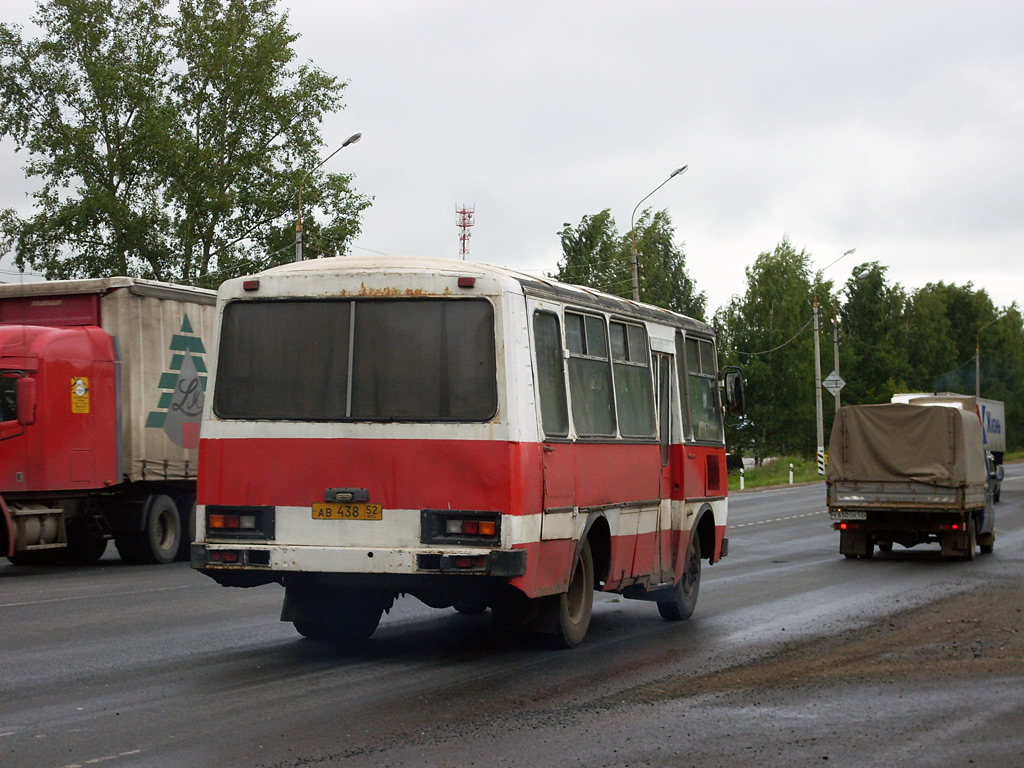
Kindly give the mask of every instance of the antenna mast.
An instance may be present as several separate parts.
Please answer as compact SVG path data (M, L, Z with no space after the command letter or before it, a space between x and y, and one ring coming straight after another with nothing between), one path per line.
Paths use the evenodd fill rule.
M460 245L459 253L462 260L466 260L466 258L469 253L469 242L471 235L469 228L475 225L475 204L471 206L460 205L456 210L457 216L457 226L460 231L459 237Z

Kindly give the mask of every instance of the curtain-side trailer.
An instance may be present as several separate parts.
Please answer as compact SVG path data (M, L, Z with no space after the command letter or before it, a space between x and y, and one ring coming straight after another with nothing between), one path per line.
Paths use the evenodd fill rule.
M206 355L213 332L216 293L207 290L125 277L0 285L0 555L24 564L67 558L84 562L100 558L112 538L124 561L163 563L186 555L193 531L198 444L206 375Z

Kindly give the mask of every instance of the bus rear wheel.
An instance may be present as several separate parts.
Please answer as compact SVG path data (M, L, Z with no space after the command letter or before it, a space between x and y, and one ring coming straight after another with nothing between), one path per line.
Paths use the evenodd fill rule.
M667 621L678 621L690 618L694 612L698 599L701 575L701 552L699 538L694 531L691 537L691 542L688 548L682 576L675 587L668 591L667 600L658 600L657 604L660 615Z
M375 591L344 587L334 587L318 584L300 583L287 588L285 604L282 615L283 620L291 620L298 633L311 640L335 643L365 641L375 632L384 611L391 606L393 599L391 595Z
M573 565L567 591L558 595L546 598L545 610L552 613L554 632L549 636L557 647L568 649L579 645L586 636L591 621L594 595L594 574L593 559L589 542L585 540L582 545Z
M360 642L366 640L375 632L384 610L378 607L376 610L359 611L333 619L315 619L295 620L293 624L297 632L307 639L323 642L337 643L346 642Z

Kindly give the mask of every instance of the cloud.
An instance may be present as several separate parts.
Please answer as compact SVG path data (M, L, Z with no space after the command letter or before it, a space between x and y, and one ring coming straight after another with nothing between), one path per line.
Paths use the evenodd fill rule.
M328 170L355 174L358 191L376 196L355 250L457 257L456 204L475 204L477 223L472 232L470 257L536 272L554 270L560 254L557 233L563 224L609 207L624 232L634 205L681 163L691 168L644 204L669 210L692 273L713 309L744 290L744 267L787 234L822 267L853 246L858 260L833 266L830 276L840 282L858 262L876 260L890 266L889 276L912 289L934 280L984 285L1000 305L1024 298L1021 219L1024 170L1024 6L1016 2L701 2L424 3L405 0L330 5L294 0L288 5L300 55L347 81L346 109L326 120L323 133L331 149L357 129L364 139L330 160ZM0 144L0 169L11 175L11 156Z

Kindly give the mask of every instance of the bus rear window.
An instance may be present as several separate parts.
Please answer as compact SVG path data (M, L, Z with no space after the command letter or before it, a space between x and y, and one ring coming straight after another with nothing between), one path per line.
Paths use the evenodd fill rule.
M403 299L238 301L227 305L222 323L214 408L220 418L328 421L488 421L497 411L493 307L484 299Z

